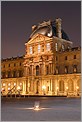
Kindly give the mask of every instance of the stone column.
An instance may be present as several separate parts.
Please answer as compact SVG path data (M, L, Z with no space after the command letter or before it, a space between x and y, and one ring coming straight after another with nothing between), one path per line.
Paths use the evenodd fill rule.
M43 66L44 76L46 73L46 68L45 63L44 61Z
M54 83L55 85L54 80L55 79L52 79L52 94L54 94L55 88Z
M52 62L51 65L51 75L53 73L52 66Z
M48 74L50 74L50 62L49 64L48 68L49 66L48 70Z
M23 94L26 94L26 79L24 79L23 84Z

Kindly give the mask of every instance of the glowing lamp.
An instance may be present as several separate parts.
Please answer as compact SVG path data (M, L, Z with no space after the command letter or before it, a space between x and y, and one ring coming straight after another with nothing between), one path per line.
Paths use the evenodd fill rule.
M46 87L45 84L44 86L43 84L42 89L44 89L45 91Z
M76 88L79 89L78 85Z
M10 86L10 83L7 85Z
M3 87L1 91L4 91L4 89Z
M17 89L20 90L20 86L18 86Z
M19 84L22 85L22 83Z
M10 88L7 89L10 90Z
M58 86L57 89L58 91Z
M14 86L16 86L16 83L14 83Z
M39 109L40 111L39 102L35 102L34 106L34 110L38 111Z
M3 86L5 86L5 83L3 83Z

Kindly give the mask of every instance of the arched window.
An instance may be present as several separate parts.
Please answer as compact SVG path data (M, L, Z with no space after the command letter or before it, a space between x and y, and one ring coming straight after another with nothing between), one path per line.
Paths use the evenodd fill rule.
M68 66L65 66L65 73L68 73Z
M2 72L1 75L2 75L1 78L5 78L6 77L6 73L4 72Z
M64 91L64 81L59 81L59 91Z
M77 71L77 65L74 65L73 68L73 72L76 73Z
M11 71L8 71L8 78L12 77L11 76Z
M73 91L74 89L74 85L72 80L69 80L68 85L68 87L69 91Z
M23 75L23 74L22 70L19 70L19 77L22 77Z
M36 76L40 75L39 74L39 66L36 66Z
M58 67L56 67L56 74L58 74L59 70L58 72Z
M14 77L18 76L16 75L16 71L13 71L13 77Z

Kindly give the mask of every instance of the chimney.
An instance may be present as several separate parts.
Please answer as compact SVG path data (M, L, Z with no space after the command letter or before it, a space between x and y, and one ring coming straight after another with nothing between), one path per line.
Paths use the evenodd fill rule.
M63 21L59 18L57 18L55 24L56 22L56 31L57 37L62 38L61 27L61 21Z

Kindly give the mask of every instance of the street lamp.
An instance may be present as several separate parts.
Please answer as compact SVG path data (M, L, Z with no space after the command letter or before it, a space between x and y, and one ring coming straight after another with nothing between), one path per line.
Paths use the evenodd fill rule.
M5 86L5 83L3 83L3 86Z
M9 82L8 86L12 85L10 84Z
M20 89L21 89L19 85L17 88L17 89L19 93L20 96Z
M19 87L18 85L17 90L20 90L20 86Z
M46 86L44 85L42 86L43 94L45 95Z
M8 87L8 91L10 91L10 87Z
M22 83L20 83L20 86L22 86Z
M77 95L80 95L78 93L79 87L78 86L76 87L77 91Z
M14 83L14 86L16 86L16 83Z
M68 96L68 87L66 87L67 94Z
M59 88L57 86L56 90L57 88L57 96L58 94L58 90Z
M4 91L4 89L3 87L1 91Z

